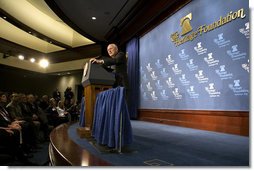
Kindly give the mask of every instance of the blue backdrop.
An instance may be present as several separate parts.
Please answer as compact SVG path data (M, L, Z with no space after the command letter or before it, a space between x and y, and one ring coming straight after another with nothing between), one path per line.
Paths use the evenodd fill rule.
M140 38L140 47L139 51L140 61L140 109L155 109L212 110L226 110L249 111L249 25L249 2L246 0L224 1L220 0L193 0L193 1L145 35ZM178 45L171 40L175 38L173 34L177 32L179 39L186 39L189 35L194 35L194 39ZM188 33L182 35L184 31ZM186 15L187 20L183 19ZM201 30L199 26L203 26Z

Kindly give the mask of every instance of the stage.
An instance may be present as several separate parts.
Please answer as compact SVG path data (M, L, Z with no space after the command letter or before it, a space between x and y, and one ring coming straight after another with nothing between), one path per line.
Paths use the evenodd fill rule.
M49 154L52 165L59 166L169 166L173 167L180 166L249 166L249 137L221 133L173 126L133 120L131 122L133 134L133 141L130 145L123 147L121 152L101 145L96 143L96 140L92 138L85 138L80 136L77 131L79 127L78 123L60 125L51 132L50 137Z

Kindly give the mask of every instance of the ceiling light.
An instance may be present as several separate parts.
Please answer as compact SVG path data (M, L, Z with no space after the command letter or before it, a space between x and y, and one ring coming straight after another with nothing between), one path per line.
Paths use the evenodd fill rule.
M39 65L44 68L48 67L49 63L47 59L42 59L39 61Z
M18 57L20 60L24 60L24 56L23 55L19 55Z
M92 17L92 20L96 20L96 17Z
M5 19L8 17L4 16L2 17Z
M35 58L30 58L30 62L34 63L35 62Z

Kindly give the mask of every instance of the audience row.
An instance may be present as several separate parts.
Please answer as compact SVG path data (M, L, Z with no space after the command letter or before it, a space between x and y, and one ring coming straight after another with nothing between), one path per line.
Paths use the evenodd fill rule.
M51 98L47 95L43 95L41 99L36 98L33 94L12 93L10 96L8 93L0 92L0 154L5 154L13 160L26 161L38 147L39 142L48 141L50 132L53 128L63 123L77 121L80 113L80 105L76 104L74 98L68 99L70 100L61 101L61 99L57 99Z

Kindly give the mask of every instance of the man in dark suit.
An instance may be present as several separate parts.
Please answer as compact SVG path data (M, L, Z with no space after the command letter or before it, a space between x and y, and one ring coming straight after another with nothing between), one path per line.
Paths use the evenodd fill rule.
M117 45L115 44L109 44L107 48L107 51L110 57L101 56L97 58L93 58L90 60L93 64L94 63L102 64L103 67L111 67L111 68L115 74L115 82L113 86L114 87L121 86L125 87L126 91L126 96L127 96L129 88L128 82L127 67L127 59L125 53L119 51Z

